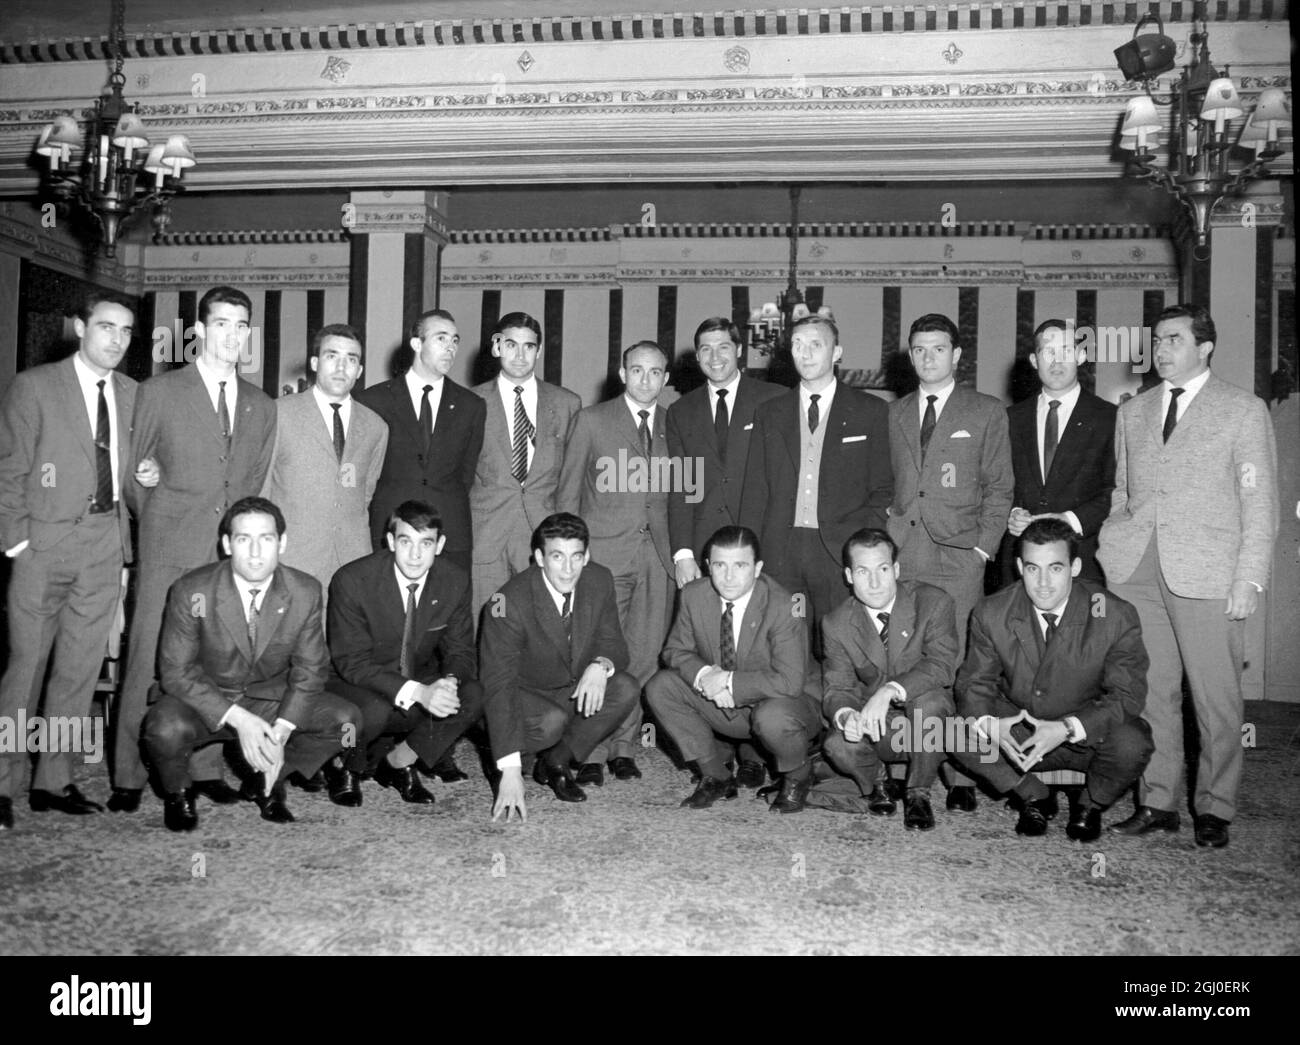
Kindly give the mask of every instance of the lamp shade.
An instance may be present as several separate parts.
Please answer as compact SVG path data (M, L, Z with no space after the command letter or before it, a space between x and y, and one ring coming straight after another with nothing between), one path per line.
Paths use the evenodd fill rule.
M1237 144L1243 148L1253 148L1256 153L1262 152L1266 148L1268 139L1267 124L1258 123L1253 114L1244 124L1240 133Z
M1257 123L1291 124L1291 110L1284 91L1278 88L1272 88L1262 92L1259 96L1256 108L1252 117Z
M179 178L183 170L195 166L197 161L189 146L187 138L182 135L174 135L169 137L162 155L162 160L165 166L169 167L173 176Z
M1136 136L1138 131L1157 131L1161 128L1161 124L1154 101L1146 95L1140 95L1131 99L1127 106L1121 131L1121 136Z
M81 146L80 132L75 119L68 115L61 115L43 130L37 148L38 154L49 156L61 153L65 155L72 149Z
M1242 116L1244 112L1241 100L1232 81L1224 76L1211 81L1206 93L1200 115L1203 120L1214 120L1216 133L1222 133L1225 122Z
M120 118L113 135L113 144L126 150L128 154L132 151L148 147L149 143L145 131L144 125L139 116L133 113L125 113Z

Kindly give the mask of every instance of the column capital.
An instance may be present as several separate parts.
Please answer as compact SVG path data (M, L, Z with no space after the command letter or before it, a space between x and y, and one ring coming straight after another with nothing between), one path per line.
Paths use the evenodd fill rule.
M449 193L437 191L366 190L352 192L343 210L343 225L352 235L377 233L422 234L442 247L448 242L449 234L446 213Z

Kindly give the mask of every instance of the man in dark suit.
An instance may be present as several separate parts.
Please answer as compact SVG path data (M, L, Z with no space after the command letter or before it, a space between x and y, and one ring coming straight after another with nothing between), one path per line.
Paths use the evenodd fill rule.
M170 590L160 645L160 699L152 707L144 723L145 744L164 791L164 823L172 831L192 831L197 825L189 768L190 754L199 747L237 743L247 771L244 794L257 802L264 820L282 824L295 820L284 801L284 777L296 771L310 778L333 753L356 742L362 718L353 705L324 691L329 662L321 619L322 591L311 575L278 564L287 540L279 507L257 496L236 501L221 519L219 532L228 560L201 567L178 580Z
M833 368L842 355L837 326L829 316L811 315L794 322L791 335L792 359L801 379L798 387L762 404L755 412L755 429L747 465L740 517L741 523L755 530L765 551L768 575L812 607L799 605L811 629L810 635L816 645L820 620L843 600L841 550L849 535L863 527L884 527L894 483L890 460L887 409L883 402L837 381Z
M613 577L606 568L590 561L588 529L582 519L567 513L557 513L544 520L533 534L534 566L506 582L483 617L481 632L482 683L492 752L500 777L492 818L526 818L522 776L522 756L535 754L534 779L550 787L560 801L581 802L587 797L570 772L572 763L586 764L591 751L623 722L639 700L640 684L627 672L628 652L619 624Z
M852 534L844 548L845 575L853 594L823 620L823 714L835 728L825 739L822 750L831 764L856 782L872 813L892 816L896 806L887 786L885 762L907 762L904 826L908 829L930 830L935 822L928 795L946 754L931 738L943 735L944 722L955 711L951 689L958 661L953 600L939 588L912 580L900 581L895 544L885 531L865 529Z
M613 574L621 627L629 650L628 670L642 688L654 673L670 619L673 569L667 522L668 490L693 478L668 456L665 409L657 403L666 378L667 356L654 342L638 342L625 350L619 375L626 391L616 399L581 410L572 422L556 495L557 510L578 515L590 529L592 558ZM578 783L604 784L602 763L607 759L615 779L628 780L642 776L633 757L640 744L641 712L639 700L606 744L598 744L579 774Z
M125 494L139 521L139 578L130 630L126 670L116 717L110 811L135 812L147 776L139 750L141 726L156 673L160 630L169 587L188 571L218 559L217 525L232 502L261 491L270 464L276 421L274 402L254 385L238 377L238 366L249 357L251 302L244 292L224 286L209 290L199 302L195 333L202 339L200 353L194 364L155 375L140 386L134 418L135 481L125 483ZM194 769L196 792L224 805L238 800L238 794L221 780L221 752L215 747L198 755Z
M1103 575L1096 561L1097 535L1109 511L1115 471L1114 444L1116 406L1081 388L1077 369L1087 361L1086 348L1075 344L1075 327L1062 319L1048 319L1034 331L1035 350L1028 357L1041 382L1041 393L1011 406L1007 411L1015 487L1008 525L1009 537L1003 541L1004 581L1014 582L1014 540L1036 518L1058 518L1070 524L1080 536L1081 577L1103 583Z
M468 572L472 567L472 523L468 496L483 443L486 411L483 399L452 381L448 376L460 343L454 317L441 309L425 312L413 325L410 346L415 354L412 366L404 374L356 393L357 400L381 416L389 425L389 439L382 470L370 508L372 542L376 550L384 548L387 522L396 506L407 500L421 500L434 506L447 526L448 543L443 554Z
M1077 531L1059 519L1041 519L1031 523L1021 535L1017 562L1023 581L984 599L971 616L969 651L956 681L958 724L954 756L966 770L985 779L998 794L1010 793L1020 812L1015 832L1029 836L1043 835L1055 810L1047 785L1032 774L1033 770L1071 769L1086 774L1086 788L1071 812L1066 834L1077 841L1095 841L1101 834L1101 813L1135 783L1152 754L1151 730L1141 716L1146 694L1148 660L1136 609L1099 585L1080 580Z
M763 574L758 537L748 527L726 526L712 536L705 551L710 576L693 581L682 590L678 612L662 656L666 667L652 678L646 690L651 707L687 762L694 762L700 773L699 785L681 806L692 809L709 808L718 798L736 798L737 782L724 766L724 755L715 742L715 733L734 740L751 739L771 755L782 780L769 810L791 814L803 810L812 781L811 753L822 723L815 701L805 690L808 653L807 626L794 612L788 591Z
M86 720L121 594L123 564L131 559L130 530L121 489L131 470L131 425L137 383L115 371L130 342L135 318L131 307L117 296L97 291L89 295L73 324L80 345L70 358L18 373L0 406L0 548L13 563L7 598L10 660L0 682L0 719L12 724L19 715L37 712L51 649L54 660L42 710L47 719L70 718ZM100 811L72 783L72 751L49 751L40 753L29 793L30 808L78 814ZM0 831L13 828L12 800L24 784L27 753L21 741L16 750L0 752Z
M405 802L431 804L435 798L421 783L413 765L417 757L431 768L481 714L484 694L477 680L469 578L460 567L439 557L446 539L438 512L430 505L412 500L398 506L388 524L387 548L345 565L334 575L329 606L329 648L338 677L327 688L357 706L364 720L357 748L325 765L331 800L343 806L361 805L359 777L372 774L381 785L395 788ZM405 748L398 754L393 744L405 740Z

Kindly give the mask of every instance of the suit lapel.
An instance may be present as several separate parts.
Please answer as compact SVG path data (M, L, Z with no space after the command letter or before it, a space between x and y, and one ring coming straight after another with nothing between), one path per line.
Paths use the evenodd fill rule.
M888 674L888 665L885 650L875 623L874 612L864 605L856 604L861 614L861 627L853 629L859 634L862 651L868 661L884 674Z
M220 421L212 401L194 362L185 367L185 380L190 384L181 410L189 410L192 416L199 419L198 424L215 441L224 447L225 441L221 431ZM246 397L240 396L237 401L242 405L246 405Z
M513 462L513 450L510 438L509 419L506 415L504 406L501 400L499 382L495 378L489 386L485 396L486 414L486 432L485 439L490 438L497 441L500 453L508 468ZM541 401L539 388L539 416L541 411Z
M1162 409L1163 393L1163 382L1142 395L1148 398L1149 402L1145 407L1147 422L1150 428L1156 446L1164 446L1163 433L1164 414Z
M960 429L962 421L964 390L959 385L953 389L938 419L928 449L937 449L956 432ZM919 449L919 424L917 437Z
M550 465L551 453L556 441L544 437L546 433L554 431L558 426L558 419L555 415L555 398L547 384L539 379L537 383L537 402L534 423L533 455L526 480L545 474Z
M285 582L278 567L266 591L259 599L259 610L257 628L257 644L252 656L253 664L259 660L280 627L291 601Z
M532 579L533 599L538 619L543 631L559 651L563 662L571 665L573 653L566 637L558 609L544 580L542 568L534 566ZM574 636L580 635L577 625L581 612L585 622L587 612L595 609L584 605L591 600L581 596L591 594L589 590L575 593L573 610L574 614ZM588 624L588 630L581 633L585 635L591 630Z
M736 662L738 666L744 663L745 658L753 646L760 623L765 617L769 594L766 584L759 579L756 583L742 620L736 651ZM720 611L717 616L720 643L721 616Z
M1035 673L1035 685L1045 689L1052 676L1054 669L1060 674L1056 662L1066 655L1065 650L1078 647L1072 640L1075 630L1086 622L1085 598L1081 590L1075 587L1072 591L1057 624L1057 632L1050 646L1046 646ZM1030 610L1030 626L1037 629L1038 624L1037 616ZM1033 638L1032 632L1030 636L1031 642Z
M94 435L86 409L84 396L77 378L71 355L61 373L63 385L61 399L64 405L69 427L93 468L96 464L95 457ZM124 480L127 473L121 472ZM123 441L119 432L119 442Z
M1037 395L1033 399L1025 400L1009 413L1009 431L1014 453L1022 455L1020 469L1017 473L1018 481L1023 470L1025 480L1023 484L1035 502L1043 487L1039 461L1036 426L1036 413Z
M801 426L804 422L800 408L801 400L799 391L797 387L788 393L786 402L782 404L781 410L785 415L785 421L778 427L790 459L798 468L800 457Z
M454 385L450 378L444 376L442 392L434 425L434 435L440 437L456 424L454 389Z
M217 616L227 631L232 644L250 664L255 660L250 646L248 636L247 620L242 600L233 580L232 566L227 562L219 577L217 584Z
M911 591L901 586L897 590L895 601L888 625L889 645L893 660L897 661L905 645L914 633L916 616L914 595Z
M406 376L404 374L389 381L386 386L391 399L391 416L398 418L400 423L407 433L407 438L417 447L424 447L424 434L420 429L418 413L412 403L408 391ZM444 397L446 392L444 387Z
M128 479L134 470L131 461L131 430L134 408L134 388L130 386L124 376L115 372L112 375L115 399L116 413L115 421L118 444L119 487L124 490Z
M1034 632L1038 625L1030 602L1022 587L1014 600L1012 614L1009 622L1013 633L1020 645L1027 662L1036 676L1040 666L1041 658L1037 639Z
M1075 467L1070 458L1086 440L1092 427L1092 405L1086 398L1087 393L1081 389L1068 423L1060 435L1053 463L1044 486L1049 485L1052 478L1061 468ZM1033 432L1035 454L1037 458L1037 433Z
M613 401L618 411L618 428L631 455L644 457L638 426L638 419L634 419L625 395L620 395L619 399ZM652 453L653 451L653 436L652 438Z
M919 424L917 416L919 393L914 391L901 400L896 415L895 432L899 434L911 454L915 467L920 470L920 462Z

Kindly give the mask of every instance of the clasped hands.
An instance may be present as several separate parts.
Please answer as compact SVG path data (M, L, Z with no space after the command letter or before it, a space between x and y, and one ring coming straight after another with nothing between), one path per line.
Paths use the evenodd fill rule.
M718 666L708 666L697 676L695 688L696 692L722 709L734 709L736 705L730 685L731 672Z
M887 684L878 688L859 712L849 711L843 718L841 727L845 740L852 743L860 742L866 735L873 743L879 741L885 733L887 717L893 700L899 693L894 687Z
M980 719L977 728L994 744L999 747L1008 760L1027 773L1045 757L1068 739L1070 731L1064 721L1058 720L1037 719L1023 708L1017 715L998 718L990 715ZM1035 731L1022 743L1016 740L1012 733L1012 727L1021 721L1031 725Z
M251 768L263 774L265 795L269 795L283 768L285 746L293 728L282 719L272 725L247 709L236 704L232 706L226 717L226 724L235 730L245 760Z
M414 701L425 708L433 718L445 718L458 712L460 707L458 692L458 680L451 676L445 676L427 684L418 684Z

